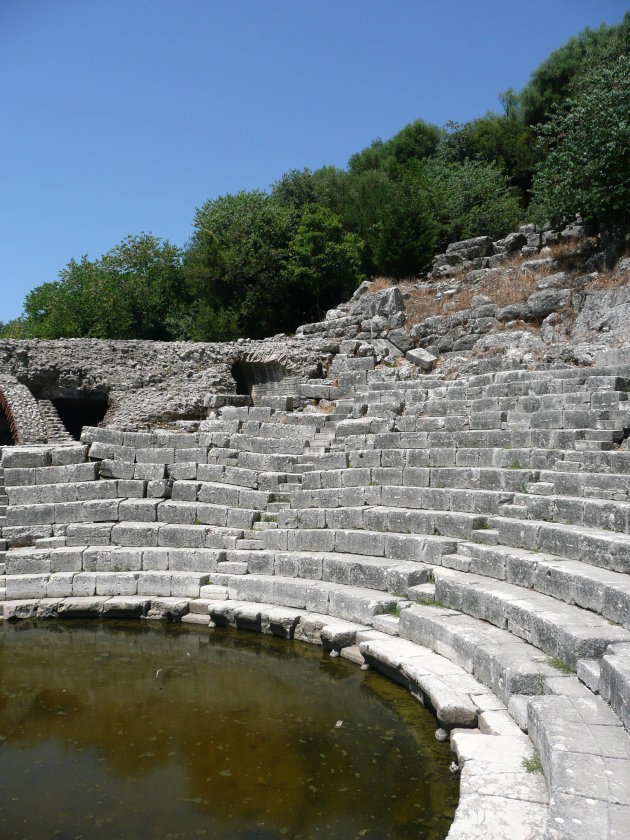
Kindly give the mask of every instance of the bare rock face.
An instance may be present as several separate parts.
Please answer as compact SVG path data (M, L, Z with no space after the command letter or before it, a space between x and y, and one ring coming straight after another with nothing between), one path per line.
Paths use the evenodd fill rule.
M571 289L544 289L536 292L529 297L527 301L527 305L530 316L535 319L542 318L559 309L567 303L571 296Z
M392 286L373 293L367 292L352 300L349 309L349 314L358 316L362 318L370 318L378 316L388 319L405 309L402 294L397 286Z
M586 296L585 302L577 316L572 336L574 340L585 340L589 338L596 338L598 334L613 334L618 342L630 342L630 285L598 291Z

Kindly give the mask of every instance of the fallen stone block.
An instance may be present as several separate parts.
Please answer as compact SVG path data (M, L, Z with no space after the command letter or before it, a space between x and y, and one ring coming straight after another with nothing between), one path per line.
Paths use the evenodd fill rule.
M422 348L415 348L417 349L410 350L405 354L405 358L426 372L430 372L437 361L437 357Z

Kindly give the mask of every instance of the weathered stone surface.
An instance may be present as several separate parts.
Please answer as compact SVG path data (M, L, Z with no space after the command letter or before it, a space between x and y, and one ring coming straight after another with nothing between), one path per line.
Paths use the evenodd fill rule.
M418 348L413 350L408 351L405 356L406 359L425 371L430 371L437 361L437 357L422 348Z
M544 318L552 312L558 310L568 302L571 296L571 290L566 288L564 289L546 289L535 292L527 299L527 305L529 313L533 318Z

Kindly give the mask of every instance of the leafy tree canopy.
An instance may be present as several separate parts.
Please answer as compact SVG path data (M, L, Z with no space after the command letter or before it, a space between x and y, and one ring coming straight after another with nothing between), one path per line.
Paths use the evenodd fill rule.
M54 281L41 284L26 296L23 316L0 327L0 335L16 337L86 337L225 340L243 336L259 337L292 330L300 323L314 320L346 298L364 275L400 278L418 275L449 242L486 233L498 239L527 219L558 223L579 213L601 226L630 223L630 12L619 25L585 30L541 62L522 91L507 90L501 95L502 113L488 113L461 126L450 122L443 130L419 118L385 141L379 139L350 157L347 168L290 169L266 191L245 191L209 200L195 211L193 235L183 251L150 235L131 236L97 260L71 260Z
M538 129L543 155L536 173L533 190L534 198L533 212L538 219L558 224L578 213L601 227L630 222L630 54L619 55L612 63L601 63L582 79L573 97L555 109L552 118Z

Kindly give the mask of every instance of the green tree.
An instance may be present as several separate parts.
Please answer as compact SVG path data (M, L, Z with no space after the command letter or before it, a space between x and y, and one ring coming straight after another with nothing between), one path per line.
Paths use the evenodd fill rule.
M558 224L578 213L601 227L630 222L630 55L622 54L611 63L600 64L584 77L574 96L566 100L562 108L557 108L549 122L539 127L539 134L544 154L535 176L533 188L533 211L536 218Z
M313 204L306 207L289 247L290 253L288 271L293 281L291 285L295 326L304 321L321 317L327 309L338 304L349 296L361 280L361 253L363 244L359 237L351 233L345 233L338 217L327 208Z
M522 218L523 210L515 189L510 187L506 177L496 164L467 159L460 163L435 158L427 163L427 174L434 215L438 229L436 237L438 249L442 249L451 242L480 235L489 235L496 239L515 229Z
M184 261L189 293L193 299L202 303L216 314L220 311L236 313L243 335L256 338L272 334L282 328L290 315L288 307L286 267L289 243L295 227L295 215L293 211L259 190L223 196L207 202L195 212L195 231ZM206 334L206 341L215 337ZM209 309L199 308L200 313Z
M181 295L182 286L181 259L177 248L150 235L129 237L98 260L91 261L85 256L79 261L71 260L59 274L58 280L40 285L26 295L23 316L7 328L13 337L59 338L80 336L117 339L138 338L170 338L166 316L183 303Z
M313 181L313 174L307 167L302 170L291 169L272 185L271 196L277 201L284 206L300 213L306 205L317 202L315 187Z
M560 106L572 94L575 81L583 76L593 64L599 62L618 38L627 38L630 30L630 13L626 13L622 24L615 26L602 25L596 30L587 28L576 36L569 39L566 44L551 53L533 72L528 83L523 89L518 97L524 123L532 126L545 122L551 117L554 107Z
M442 137L443 132L437 127L419 119L406 126L389 140L385 142L379 139L375 140L370 146L351 156L348 163L349 172L354 175L376 170L382 170L387 171L394 176L399 168L404 167L412 161L421 161L431 156L436 150Z
M506 174L511 184L518 187L522 197L526 197L531 186L534 166L537 160L535 136L531 127L524 123L513 101L513 94L509 91L503 95L506 111L503 115L491 113L463 125L450 124L450 132L440 150L440 157L455 162L463 163L466 159L483 161L494 164Z

